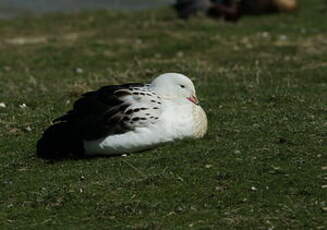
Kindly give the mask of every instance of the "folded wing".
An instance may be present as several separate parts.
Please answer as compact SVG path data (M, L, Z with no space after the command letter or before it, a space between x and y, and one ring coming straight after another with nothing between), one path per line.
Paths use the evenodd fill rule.
M161 107L161 98L149 89L147 85L139 84L134 83L116 86L107 86L95 91L84 94L80 99L75 102L73 109L66 114L54 120L54 122L67 122L72 124L74 128L81 136L84 140L93 140L110 135L121 134L133 130L137 127L145 127L155 123L160 119Z

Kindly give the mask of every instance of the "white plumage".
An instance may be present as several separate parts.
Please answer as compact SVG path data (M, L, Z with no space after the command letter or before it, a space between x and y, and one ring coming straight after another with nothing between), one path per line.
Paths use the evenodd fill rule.
M134 126L132 130L121 134L111 135L91 141L84 141L84 146L87 154L100 154L127 153L140 151L152 148L160 144L189 137L192 138L202 137L205 133L207 128L207 119L205 114L201 107L190 100L192 98L196 98L194 86L190 79L181 74L172 73L169 73L158 76L152 83L141 88L145 95L135 95L131 94L124 97L123 100L130 102L132 109L143 108L148 108L145 110L140 110L132 115L132 120L137 117L144 118L149 118L144 120L139 120L134 124L129 124L129 126Z
M184 138L198 138L203 137L207 130L207 120L206 115L202 108L198 105L194 86L191 80L182 74L172 73L161 74L149 84L143 84L135 83L116 86L110 86L104 87L96 91L87 93L74 104L74 108L63 116L55 120L65 124L71 124L69 127L75 130L74 134L78 133L79 137L82 141L84 155L102 155L125 154L142 151L153 148L161 144Z

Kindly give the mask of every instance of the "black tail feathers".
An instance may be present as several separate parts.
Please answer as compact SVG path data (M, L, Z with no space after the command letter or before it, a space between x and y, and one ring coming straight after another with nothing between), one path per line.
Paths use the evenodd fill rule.
M72 125L68 122L61 122L51 126L47 129L45 131L42 136L37 143L37 156L44 159L55 159L59 160L59 159L80 157L83 156L84 151L82 138L80 136L78 132L76 132Z

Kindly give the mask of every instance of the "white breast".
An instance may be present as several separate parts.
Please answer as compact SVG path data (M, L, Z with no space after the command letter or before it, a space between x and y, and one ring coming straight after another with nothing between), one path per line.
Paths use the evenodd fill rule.
M208 123L206 114L202 108L203 107L198 106L194 106L193 111L193 137L196 138L201 138L205 135L207 131Z

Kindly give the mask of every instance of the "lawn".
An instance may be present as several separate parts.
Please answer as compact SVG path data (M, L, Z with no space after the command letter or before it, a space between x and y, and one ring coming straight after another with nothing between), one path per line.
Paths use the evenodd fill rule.
M104 11L69 14L54 14L36 17L0 21L0 181L0 229L231 229L327 229L327 29L326 12L321 12L324 0L303 0L299 12L292 14L245 17L236 25L213 20L200 16L187 21L176 20L175 12L170 8L133 12L116 12ZM35 144L45 128L50 125L52 120L72 107L72 103L84 92L96 89L103 85L131 82L147 82L163 72L182 72L194 80L200 101L208 116L209 130L203 139L195 141L186 140L170 144L154 150L125 157L82 159L69 159L62 161L46 161L35 157Z

